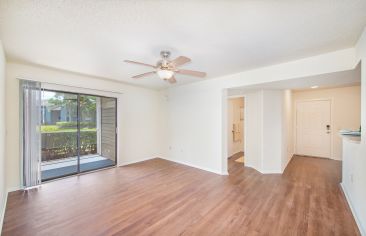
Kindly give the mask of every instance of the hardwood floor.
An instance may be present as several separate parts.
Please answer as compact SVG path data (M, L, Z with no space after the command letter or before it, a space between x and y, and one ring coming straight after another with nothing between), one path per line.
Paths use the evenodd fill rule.
M360 235L339 186L341 175L341 163L337 161L305 157L294 157L283 175L263 175L250 168L245 168L233 158L229 159L229 176L222 176L160 159L155 159L136 164L69 178L45 184L40 188L25 192L17 191L9 194L2 235L157 235L309 235Z

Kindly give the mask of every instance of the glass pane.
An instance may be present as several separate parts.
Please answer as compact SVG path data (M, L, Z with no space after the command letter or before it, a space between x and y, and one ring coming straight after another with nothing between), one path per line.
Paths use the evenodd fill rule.
M42 181L43 181L77 173L78 169L77 150L77 95L68 93L51 91L42 91L42 124L41 128L42 144L42 154L41 171Z
M80 171L83 172L107 167L115 165L115 149L111 149L115 147L115 105L114 104L109 104L110 100L96 96L80 95Z

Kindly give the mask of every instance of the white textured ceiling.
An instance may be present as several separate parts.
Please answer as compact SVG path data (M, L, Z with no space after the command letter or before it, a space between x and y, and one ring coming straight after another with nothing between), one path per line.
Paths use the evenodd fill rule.
M153 88L160 88L171 86L155 77L133 80L130 76L149 71L149 68L126 64L122 60L129 59L153 64L158 60L160 49L171 49L173 57L184 55L192 58L192 62L183 67L207 72L207 79L255 68L319 54L353 46L366 23L366 0L292 0L254 1L220 0L213 1L203 0L179 0L131 1L111 0L107 1L97 0L0 0L0 37L3 42L8 59L32 63L92 75L108 78ZM177 75L178 83L194 82L201 79Z

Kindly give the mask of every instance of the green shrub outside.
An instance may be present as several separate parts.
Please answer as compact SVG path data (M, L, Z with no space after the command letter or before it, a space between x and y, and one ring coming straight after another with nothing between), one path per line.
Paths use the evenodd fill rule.
M45 149L50 149L64 147L64 146L75 147L77 146L77 136L76 132L57 132L53 133L46 133L42 134L42 148ZM97 142L97 136L96 131L81 131L80 134L80 139L81 145L96 144Z
M42 161L52 160L57 159L65 158L73 156L77 156L77 137L76 132L58 132L42 133ZM97 135L96 131L85 131L81 130L80 135L80 155L94 154L96 153L97 139Z
M77 127L77 122L56 122L56 127L57 125L60 129L64 129L75 128ZM92 128L96 127L96 123L94 122L80 122L80 128Z

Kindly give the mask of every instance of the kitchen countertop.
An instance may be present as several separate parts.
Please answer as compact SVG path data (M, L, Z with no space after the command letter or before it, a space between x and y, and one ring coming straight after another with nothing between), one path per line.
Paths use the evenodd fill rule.
M360 144L361 142L361 136L347 135L341 135L342 139L353 143Z

